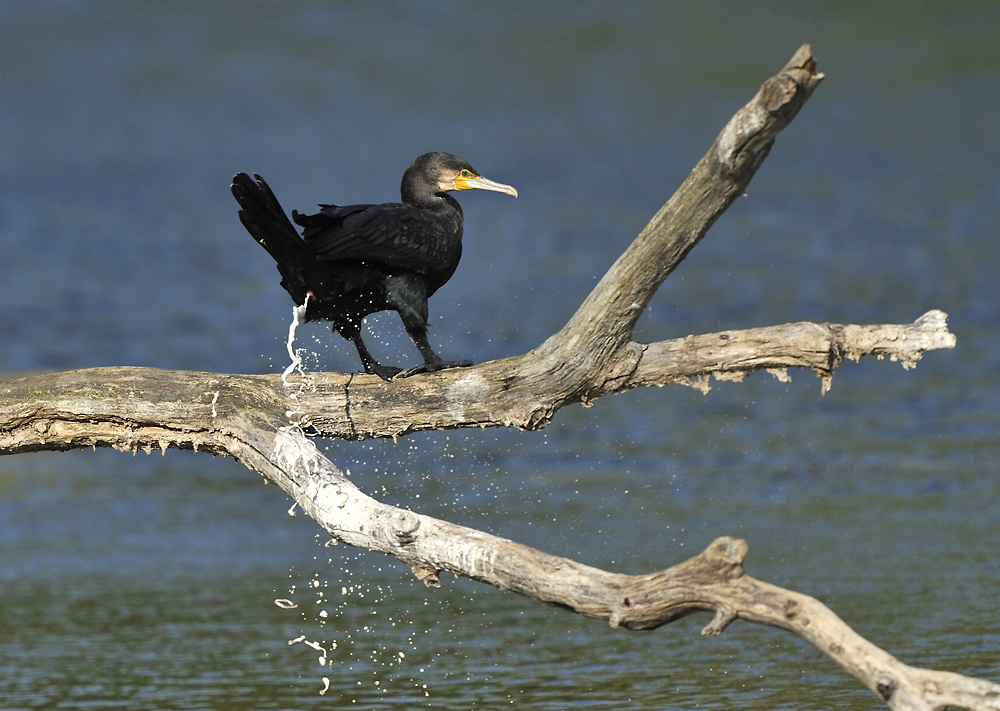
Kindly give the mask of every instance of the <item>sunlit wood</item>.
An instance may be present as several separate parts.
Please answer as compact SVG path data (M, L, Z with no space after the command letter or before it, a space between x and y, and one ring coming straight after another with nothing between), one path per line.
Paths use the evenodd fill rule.
M788 368L807 368L819 374L824 392L842 360L874 355L912 368L926 351L955 346L942 311L929 311L912 324L867 326L803 323L694 336L648 344L633 342L632 329L655 291L728 206L742 194L781 130L791 121L823 77L805 45L726 126L705 157L594 289L565 327L531 352L512 358L387 383L372 375L333 373L258 376L119 367L34 375L0 382L0 454L105 446L132 452L183 448L233 456L283 489L337 541L399 558L427 585L439 586L441 570L476 579L540 602L554 604L624 629L650 630L697 611L714 612L705 634L719 634L736 619L778 627L803 637L894 709L1000 709L1000 684L906 665L857 634L819 600L751 578L742 567L749 546L743 541L721 536L699 555L663 570L643 575L625 575L601 570L475 530L383 504L358 489L313 445L310 435L341 438L394 437L435 428L507 426L529 429L544 427L561 407L638 387L682 383L708 390L712 378L733 380L762 369L784 380Z

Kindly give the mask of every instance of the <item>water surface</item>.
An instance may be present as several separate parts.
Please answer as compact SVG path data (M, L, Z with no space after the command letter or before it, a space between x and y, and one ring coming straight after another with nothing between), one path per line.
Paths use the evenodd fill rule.
M642 340L803 320L866 323L910 322L932 307L948 311L959 348L929 354L915 371L875 361L844 365L826 396L809 372L784 385L763 374L701 394L679 386L602 399L591 409L568 407L545 432L431 432L393 442L328 443L330 456L375 497L613 570L638 574L678 563L723 534L748 539L750 574L819 597L859 631L906 662L1000 680L1000 635L996 623L1000 426L1000 242L998 9L983 3L910 3L901 11L854 2L798 9L782 3L507 3L496 7L451 3L116 4L0 3L0 248L0 373L126 365L240 372L280 371L290 306L270 259L244 233L227 186L236 170L260 171L287 206L396 200L401 172L421 152L446 149L521 195L467 195L465 254L456 276L431 302L434 341L443 356L485 360L525 352L562 325L596 281L705 152L724 123L806 41L828 77L777 144L748 190L665 284L638 325ZM447 576L442 590L426 590L395 560L325 545L308 518L287 516L287 497L238 464L183 451L148 457L86 451L0 458L0 706L7 708L576 708L872 709L877 700L802 642L782 632L736 622L721 638L701 638L704 614L650 633L629 633ZM303 333L314 368L357 369L352 347L320 325ZM386 362L404 365L417 357L394 316L372 319L373 346ZM327 664L306 644L287 644L301 635L328 648ZM277 597L296 600L295 611L274 606Z

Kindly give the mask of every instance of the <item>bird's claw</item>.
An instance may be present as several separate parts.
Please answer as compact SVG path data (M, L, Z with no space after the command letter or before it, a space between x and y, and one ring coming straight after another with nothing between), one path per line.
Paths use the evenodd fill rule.
M396 378L404 378L423 373L435 372L446 369L462 367L469 367L473 365L472 360L463 360L459 361L449 361L425 362L419 365L409 369L401 371L394 376Z
M384 381L390 381L404 371L400 368L373 363L366 366L366 372L377 375Z

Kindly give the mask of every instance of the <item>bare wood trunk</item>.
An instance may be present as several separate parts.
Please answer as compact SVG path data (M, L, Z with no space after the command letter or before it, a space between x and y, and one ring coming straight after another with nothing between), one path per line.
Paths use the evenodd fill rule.
M648 575L616 575L507 540L378 502L357 489L304 434L351 439L399 435L433 428L485 426L544 427L562 406L637 387L681 382L707 389L711 379L738 379L761 368L784 378L788 367L807 367L821 375L825 392L836 367L846 358L889 357L911 368L925 351L955 346L943 313L932 310L910 325L859 326L804 323L696 336L644 345L631 341L633 327L656 289L746 186L767 155L776 136L796 114L821 79L807 45L730 121L690 176L609 271L565 327L530 353L468 369L445 371L391 383L358 374L310 374L293 378L186 372L139 368L102 368L33 376L0 382L0 454L104 446L130 451L178 447L232 455L282 488L336 540L403 560L427 585L438 585L442 569L631 630L653 629L699 610L716 613L704 634L720 634L735 618L775 626L802 636L895 709L940 709L948 705L972 709L1000 709L1000 685L959 675L909 667L861 637L816 599L751 578L743 569L747 543L720 537L697 557Z

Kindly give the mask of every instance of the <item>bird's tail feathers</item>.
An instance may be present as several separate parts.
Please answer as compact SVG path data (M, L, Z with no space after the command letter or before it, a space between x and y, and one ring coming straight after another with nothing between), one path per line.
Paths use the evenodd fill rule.
M288 245L297 243L301 245L302 241L271 189L259 174L254 174L254 179L245 173L238 173L233 179L231 190L235 198L240 205L239 218L250 234L277 260L282 253L288 250Z
M247 173L238 173L233 179L231 190L240 207L239 218L252 237L265 248L276 262L283 279L282 284L299 305L303 302L307 289L307 273L314 259L269 186L260 175L255 173L252 180Z

